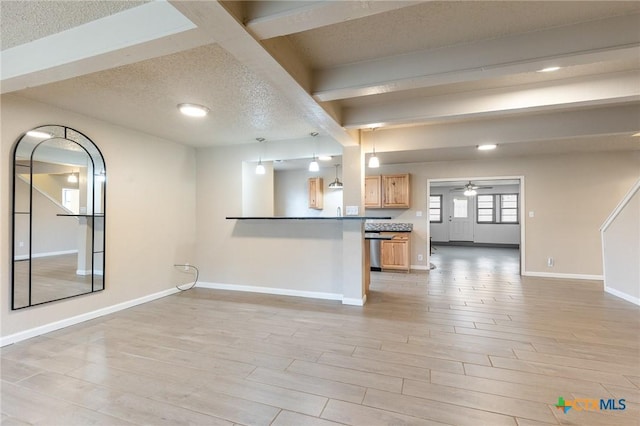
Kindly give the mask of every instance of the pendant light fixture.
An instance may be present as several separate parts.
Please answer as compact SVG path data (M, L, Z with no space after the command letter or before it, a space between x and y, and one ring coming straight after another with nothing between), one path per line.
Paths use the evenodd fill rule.
M370 157L369 156L368 167L371 168L379 168L380 165L378 157L376 156L375 149L375 133L374 133L377 128L373 127L375 128L372 128L372 137L373 151Z
M78 178L75 173L71 173L67 178L67 182L70 183L78 183Z
M338 174L338 170L339 164L337 164L335 165L336 169L336 177L335 181L334 181L328 185L328 188L331 189L343 189L343 183L339 181Z
M314 152L312 160L309 165L308 170L311 172L318 172L319 170L319 165ZM310 134L314 139L319 133L317 132L311 132Z
M255 172L258 175L264 175L266 172L266 170L264 166L261 161L261 154L259 157L259 161L256 167ZM264 142L265 140L265 138L260 137L255 139L260 143Z
M314 153L312 160L309 165L308 170L311 172L318 172L319 170L319 164L316 158L315 154Z

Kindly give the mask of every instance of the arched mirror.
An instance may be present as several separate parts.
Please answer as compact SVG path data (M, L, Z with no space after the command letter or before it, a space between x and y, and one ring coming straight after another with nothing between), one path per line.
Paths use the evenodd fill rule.
M68 127L56 125L48 125L33 129L21 136L14 147L13 202L13 232L12 309L14 310L104 290L106 170L104 159L96 145L82 133Z

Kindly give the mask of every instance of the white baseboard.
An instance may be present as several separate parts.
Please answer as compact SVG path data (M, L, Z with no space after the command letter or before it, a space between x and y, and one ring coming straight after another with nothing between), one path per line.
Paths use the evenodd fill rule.
M640 306L640 298L635 297L622 292L616 289L610 287L604 286L604 291L610 294L620 298L636 305Z
M55 256L62 255L70 254L74 254L78 253L78 250L67 250L65 251L59 251L39 253L35 253L30 256L33 258L38 258ZM25 254L23 255L19 255L15 256L15 260L24 260L29 259L29 254Z
M364 296L360 299L356 298L342 298L342 304L346 305L357 306L364 306L366 303L367 295L362 295Z
M15 343L34 337L86 321L148 302L177 293L179 290L174 287L170 289L131 300L72 317L9 335L0 337L0 347Z
M521 274L524 276L538 277L547 278L572 279L585 280L592 280L601 281L604 279L603 275L596 275L578 274L560 273L540 272L526 271Z
M200 282L195 286L197 287L213 289L237 291L258 293L280 295L329 300L343 300L342 294L333 293L315 292L289 289L275 288L255 286L228 284L205 282Z
M429 270L429 267L425 265L411 265L410 268L412 270Z

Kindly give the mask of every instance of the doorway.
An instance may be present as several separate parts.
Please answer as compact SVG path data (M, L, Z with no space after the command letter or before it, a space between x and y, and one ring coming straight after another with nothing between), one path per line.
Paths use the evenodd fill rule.
M449 265L458 254L461 259L467 259L481 248L493 249L493 263L498 262L501 253L505 255L501 263L513 265L514 252L517 258L518 274L524 270L524 176L506 176L504 177L486 177L435 179L427 179L427 211L429 211L427 247L428 259L431 269L438 268L438 260L442 261L438 255L438 250L444 247L450 247L440 253L446 256Z

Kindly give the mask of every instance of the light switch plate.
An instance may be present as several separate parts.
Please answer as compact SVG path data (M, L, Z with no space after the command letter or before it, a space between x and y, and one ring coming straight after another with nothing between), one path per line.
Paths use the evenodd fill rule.
M529 215L530 218L533 218L534 216L534 211L529 211L528 215Z
M416 217L422 217L423 212L421 211L416 211Z
M358 206L346 206L346 215L349 216L357 216L359 211L359 210Z

